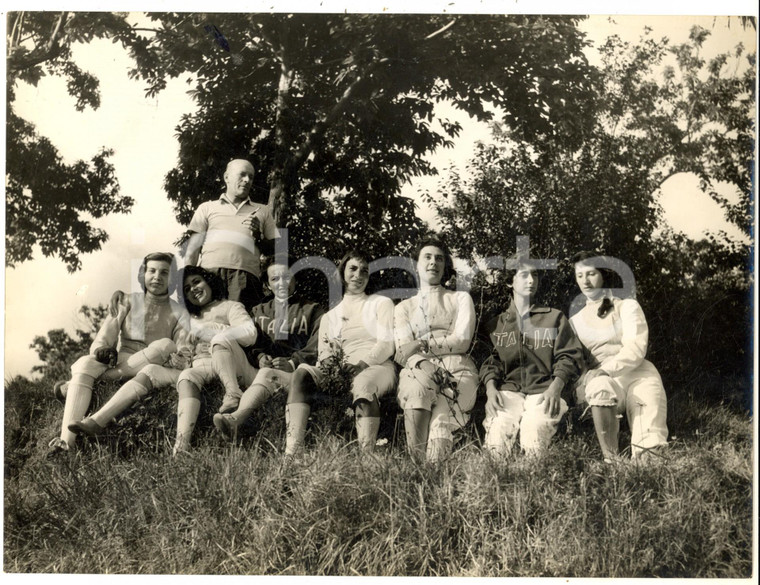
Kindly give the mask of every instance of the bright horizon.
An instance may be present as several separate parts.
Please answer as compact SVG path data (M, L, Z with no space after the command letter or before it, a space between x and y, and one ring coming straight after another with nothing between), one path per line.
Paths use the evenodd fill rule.
M185 228L177 223L162 186L165 174L175 165L178 147L174 134L181 115L195 110L195 106L186 93L190 88L182 78L170 81L166 89L155 98L144 98L143 83L127 79L126 71L128 59L121 47L104 40L75 48L76 63L100 79L102 104L98 110L77 112L61 78L44 77L37 87L19 85L14 106L17 114L35 124L39 133L51 139L67 163L92 157L103 146L115 149L112 159L123 194L135 198L133 210L129 215L112 215L93 222L111 236L99 252L81 256L82 270L70 275L60 260L42 257L37 247L35 259L5 270L5 379L18 375L30 376L31 367L40 362L29 346L35 335L46 335L49 329L65 328L71 335L80 324L79 306L105 304L114 290L136 287L136 268L143 256L150 251L173 251L172 243ZM741 40L749 52L756 50L754 31L743 30L736 20L729 30L723 18L714 22L712 17L615 16L618 26L593 16L580 27L597 43L613 31L634 41L647 25L654 28L656 36L668 35L674 44L686 41L690 27L698 23L713 31L704 53L730 50ZM722 229L739 236L739 231L727 224L718 205L697 190L694 178L685 175L671 178L664 187L661 200L669 225L693 238ZM488 139L483 126L469 121L463 113L457 113L464 128L453 149L442 150L429 157L442 174L451 162L463 168L475 141ZM403 194L414 198L419 188L434 189L441 176L415 180L403 188ZM417 214L428 222L433 216L430 210L422 209Z

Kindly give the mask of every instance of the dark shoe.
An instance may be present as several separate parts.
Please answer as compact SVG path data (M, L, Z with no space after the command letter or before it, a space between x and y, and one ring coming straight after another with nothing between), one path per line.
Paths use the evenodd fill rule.
M86 418L68 425L69 431L91 437L97 436L103 432L104 428L93 419L89 417Z
M237 425L235 419L229 414L218 413L214 415L213 420L214 427L227 439L231 441L235 441L237 433Z

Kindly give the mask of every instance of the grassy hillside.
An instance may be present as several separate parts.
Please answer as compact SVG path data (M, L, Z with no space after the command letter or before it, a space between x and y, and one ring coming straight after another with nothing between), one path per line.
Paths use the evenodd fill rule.
M352 423L339 403L315 413L305 456L287 466L280 455L283 442L282 398L250 424L241 446L228 446L211 432L210 415L217 403L205 404L193 452L173 460L169 453L174 434L174 395L170 389L122 417L103 438L82 442L78 452L52 461L45 459L47 441L58 432L63 407L50 398L46 386L18 379L6 384L4 562L5 572L243 574L652 577L750 577L752 570L752 424L747 416L724 405L708 406L671 390L669 422L673 441L662 457L645 466L628 461L610 466L600 461L592 424L575 409L549 453L537 460L518 455L496 462L480 450L477 431L468 432L449 461L437 466L416 466L403 453L403 429L389 404L381 436L389 441L371 458L360 457L351 432ZM101 385L96 402L115 388Z

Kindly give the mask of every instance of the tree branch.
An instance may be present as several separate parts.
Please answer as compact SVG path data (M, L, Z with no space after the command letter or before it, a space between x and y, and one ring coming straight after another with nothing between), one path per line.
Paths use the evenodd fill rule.
M317 122L292 160L293 168L298 168L309 155L313 148L316 141L322 137L330 126L339 116L344 110L360 86L372 73L376 69L381 65L389 61L386 57L371 64L362 76L356 78L344 92L340 98L323 120Z
M67 15L67 12L61 12L61 13L53 31L50 39L46 47L46 51L49 52L53 51L58 45L58 38L65 19Z
M344 111L360 87L372 74L377 69L391 60L386 56L371 63L362 74L357 77L346 89L324 118L316 123L300 147L287 163L288 174L292 174L301 167L314 149L315 145ZM286 107L286 96L282 91L283 76L281 76L277 99L276 144L281 148L279 132L280 116ZM282 175L279 179L279 185L271 185L270 202L278 211L279 206L276 200L284 195L283 190L285 186L282 182L285 169L281 168ZM456 23L456 18L449 23L425 37L423 42L443 33ZM286 68L285 61L285 46L280 42L280 48L277 52L282 64L284 73ZM292 82L292 71L289 71L290 77L289 82ZM267 38L265 31L263 35Z
M297 168L304 162L311 152L317 140L323 136L328 128L339 116L343 112L360 85L380 66L388 62L389 58L381 58L371 64L363 74L359 77L346 89L341 97L322 121L317 122L296 154L292 161L293 168ZM430 34L424 37L423 41L427 41L441 34L450 28L455 24L457 19L455 17L447 24Z
M13 40L21 37L22 31L23 18L25 13L22 11L17 14L17 15L14 21L13 25L9 39L9 53L11 52L16 44L19 44L17 40L15 44ZM18 35L15 34L18 26Z
M441 34L447 30L456 23L456 19L455 17L452 21L447 24L436 31L425 37L424 40L428 40L433 38L438 35Z
M23 59L20 63L13 63L11 58L8 63L10 72L13 73L35 66L48 60L56 58L61 53L60 38L63 36L62 29L68 13L64 11L60 15L57 22L45 47L41 52L37 50L32 51L27 58ZM14 48L9 53L9 57L13 57Z

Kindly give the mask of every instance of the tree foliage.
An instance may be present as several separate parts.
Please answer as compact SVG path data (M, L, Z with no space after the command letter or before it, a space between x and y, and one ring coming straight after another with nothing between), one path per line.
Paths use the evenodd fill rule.
M559 134L571 140L587 119L582 108L590 95L590 71L582 52L585 42L574 17L266 14L150 14L158 24L151 48L159 58L138 70L149 83L149 93L162 90L168 77L191 73L197 112L184 117L179 125L180 161L167 177L165 186L180 223L187 224L197 205L222 191L221 175L226 161L239 156L251 159L258 171L256 190L262 200L274 204L280 225L290 228L293 253L335 254L328 248L361 243L382 254L401 249L416 236L421 226L411 218L412 202L399 196L402 185L413 177L436 173L423 155L450 144L461 130L458 124L436 116L435 105L444 100L482 120L492 118L490 104L504 113L500 119L528 142Z
M86 355L101 324L107 315L107 307L100 305L93 307L85 305L78 310L84 321L84 329L78 328L75 333L75 337L71 337L64 329L56 329L48 331L47 336L35 336L30 346L38 355L43 364L33 366L32 371L40 373L46 379L50 381L69 378L69 367L82 355Z
M593 123L580 146L559 139L530 145L510 131L494 125L494 142L480 145L465 172L453 168L441 186L445 197L430 197L457 252L465 258L506 257L515 251L517 236L529 236L534 257L563 259L558 271L545 274L545 301L566 308L578 292L567 259L579 249L597 250L625 261L634 272L638 294L649 320L653 354L663 356L663 367L682 372L692 366L745 374L750 342L748 244L731 242L719 233L697 243L664 228L657 196L664 181L680 172L698 175L702 189L722 205L727 219L749 235L752 217L750 172L753 164L755 57L742 49L707 60L700 57L700 49L710 32L695 26L687 43L675 46L646 34L634 45L612 36L601 48L602 63ZM488 307L496 311L510 295L502 280L490 281L483 272L474 279L477 286L486 286ZM734 189L735 200L722 195L726 184Z
M583 57L584 37L576 28L579 17L265 14L152 13L138 26L119 13L18 13L13 13L9 22L9 85L8 118L13 127L9 148L8 262L31 259L33 244L40 243L45 254L59 254L73 271L79 266L78 254L97 249L107 237L81 216L86 211L94 216L130 210L132 199L121 196L105 149L88 163L64 164L53 145L35 134L33 127L13 114L13 85L18 81L36 84L44 74L63 75L79 109L99 106L98 79L80 69L72 59L71 44L107 37L127 48L135 64L129 75L146 79L148 96L163 90L169 78L188 74L199 111L183 118L177 130L181 148L179 165L166 177L166 190L181 223L187 223L196 206L220 192L222 170L231 157L251 158L258 170L258 197L274 205L280 225L291 228L292 252L336 255L316 242L369 245L381 255L414 241L423 226L411 216L412 202L399 196L402 185L413 177L436 173L423 155L451 144L461 129L457 123L435 115L435 104L445 101L481 120L490 119L497 110L501 120L529 143L560 134L571 142L589 118L583 113L591 95L593 73ZM53 182L35 180L30 152L39 152L56 171ZM313 238L316 225L329 226L321 238Z
M120 194L119 185L109 158L114 151L104 147L88 161L65 162L50 140L38 134L34 126L16 114L13 107L17 84L21 82L36 86L46 74L65 77L68 93L76 99L75 109L82 112L87 106L97 110L100 104L99 83L94 76L78 67L72 56L72 45L98 38L111 38L128 47L137 47L144 42L126 21L125 14L56 12L13 12L8 17L7 89L6 112L7 119L6 170L6 264L10 266L32 259L35 245L39 245L44 256L59 256L71 272L81 267L80 255L100 249L109 234L93 226L89 217L98 218L111 213L128 213L133 204L132 198Z

